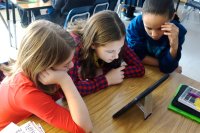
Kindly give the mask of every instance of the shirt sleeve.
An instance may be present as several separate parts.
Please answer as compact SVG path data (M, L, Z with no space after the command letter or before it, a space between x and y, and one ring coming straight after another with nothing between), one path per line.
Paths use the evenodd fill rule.
M66 131L77 133L82 133L85 131L74 122L68 109L65 108L59 105L49 96L36 88L31 87L27 87L23 86L25 87L21 89L16 94L16 104L25 110L37 116L46 122L58 128L60 128Z
M181 57L182 46L185 40L185 36L187 32L187 31L182 25L178 23L179 24L174 23L179 27L179 42L178 47L177 54L175 58L172 57L170 53L170 49L168 49L164 51L163 52L158 58L159 62L159 66L160 70L161 71L165 73L170 73L174 71L178 66L179 65L179 61Z
M108 87L108 83L105 76L103 75L96 77L92 79L88 79L84 80L80 79L78 75L79 75L78 72L78 63L75 63L73 68L71 70L70 68L69 74L72 78L72 79L76 86L79 92L82 96L90 94L98 91L107 87Z
M125 43L124 45L124 49L123 58L127 65L124 70L124 72L125 78L140 77L144 75L145 71L144 67L140 60L132 49L130 49Z
M134 51L141 60L146 56L148 52L147 53L147 48L145 38L145 32L142 19L142 16L141 15L137 17L132 20L129 25L126 31L126 39L128 47L129 47L134 50Z
M79 74L78 70L79 72L80 61L79 63L80 59L80 52L81 44L79 44L79 45L76 49L75 55L73 59L74 65L75 66L68 71L68 72L76 86L79 92L82 96L90 94L98 91L107 87L108 87L108 83L105 76L103 75L101 75L92 79L88 79L84 80L80 78ZM76 34L71 34L73 35L73 37L77 43L80 43L80 39L78 38L74 38L78 36L74 36Z

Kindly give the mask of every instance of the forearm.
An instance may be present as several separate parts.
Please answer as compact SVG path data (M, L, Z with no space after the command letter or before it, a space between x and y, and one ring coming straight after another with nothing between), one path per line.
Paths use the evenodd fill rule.
M142 61L142 63L146 65L159 66L159 61L155 58L150 56L146 56Z
M176 58L177 54L178 47L170 47L170 53L173 58Z
M131 49L126 46L128 45L125 45L124 49L124 53L123 57L124 61L126 64L126 66L124 70L124 74L125 78L127 78L140 77L144 75L145 71L144 67L141 61L134 51Z
M166 73L170 73L174 71L178 66L181 55L180 52L178 52L176 58L173 58L171 55L170 51L166 51L166 53L162 55L163 56L159 58L159 67L162 72Z
M96 77L90 80L91 79L85 80L80 80L75 82L75 84L79 92L82 96L86 95L91 94L98 91L103 89L107 87L108 87L108 83L104 75L103 75Z
M90 132L92 128L92 125L87 108L85 104L76 87L72 81L67 81L61 85L61 87L67 100L70 112L73 119L76 124L83 128L86 132Z

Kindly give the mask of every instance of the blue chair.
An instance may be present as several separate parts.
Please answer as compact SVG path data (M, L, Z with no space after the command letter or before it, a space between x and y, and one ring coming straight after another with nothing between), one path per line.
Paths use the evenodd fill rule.
M134 16L134 14L136 7L142 7L145 0L120 0L120 2L117 9L117 14L118 12L119 17L122 17L122 15L127 17L129 18L133 18Z
M188 1L184 4L187 6L189 6L195 9L196 9L200 10L200 1L198 0L186 0Z
M84 6L82 7L73 8L72 11L71 9L67 15L64 25L64 29L66 29L69 22L70 23L71 23L77 20L83 19L81 20L87 20L91 15L91 11L92 13L93 6Z
M199 15L200 13L200 0L187 0L184 6L184 9L182 11L182 16L181 21L182 21L187 17L188 20L189 18L189 14L196 9L199 10ZM186 10L187 9L189 10Z
M109 1L107 0L95 0L94 5L93 14L94 14L101 11L106 10L108 10L109 5Z

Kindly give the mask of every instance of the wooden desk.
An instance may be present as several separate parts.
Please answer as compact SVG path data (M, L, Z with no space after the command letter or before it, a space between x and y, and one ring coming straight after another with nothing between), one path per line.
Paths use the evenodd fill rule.
M31 3L27 2L23 2L18 0L11 0L12 3L16 5L20 8L24 10L28 10L37 9L39 8L40 9L51 7L51 1L49 0L49 1L45 3L41 0L36 0L36 2L29 2Z
M154 101L153 112L151 116L146 120L144 120L143 115L140 109L136 106L131 109L117 119L112 119L112 115L136 96L160 78L163 74L159 72L157 68L151 67L146 67L146 73L143 78L127 79L122 84L110 87L106 89L90 95L83 98L87 105L94 128L93 132L98 133L125 133L129 132L140 133L145 133L166 132L164 133L173 132L187 133L189 132L194 133L200 131L200 126L195 122L167 109L168 106L175 93L175 91L180 83L187 84L195 87L200 89L200 83L197 82L187 77L177 73L172 73L169 78L163 83L155 90L153 92L153 97ZM20 124L24 123L29 120L39 122L47 133L64 133L64 131L54 128L35 116L33 116L19 123Z
M12 34L9 34L10 43L11 47L13 47L17 49L17 45L16 28L16 22L15 7L17 7L23 10L28 12L28 21L30 24L31 20L31 10L39 9L43 9L46 8L51 7L51 0L49 0L49 1L45 3L41 0L37 0L34 2L23 2L18 0L6 0L6 10L7 20L9 33L11 33L10 24L10 15L8 9L8 1L10 1L12 4L13 21L13 23L14 27L13 25L14 30L13 28L14 32L13 30L14 37L13 40L14 38L14 47L11 40L11 38Z

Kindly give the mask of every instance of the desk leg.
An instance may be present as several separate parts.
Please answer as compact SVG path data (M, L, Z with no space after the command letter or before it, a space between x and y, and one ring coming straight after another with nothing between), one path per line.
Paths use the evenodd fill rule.
M8 31L8 26L1 13L0 11L0 16L4 24Z
M8 0L4 1L6 2L6 10L7 22L8 26L7 24L8 28L9 36L10 46L12 47L11 37L12 37L11 31L10 28L10 17L9 13Z
M12 7L13 17L13 21L14 35L14 39L15 47L17 50L17 42L16 29L16 21L15 10L15 6L12 2Z
M28 12L28 24L32 23L31 22L31 10L26 11Z
M175 11L177 12L180 2L180 0L178 0L176 6Z
M152 113L153 100L152 95L150 92L150 94L146 96L144 100L144 104L142 104L140 100L137 104L137 105L143 112L144 113L144 117L145 121Z

